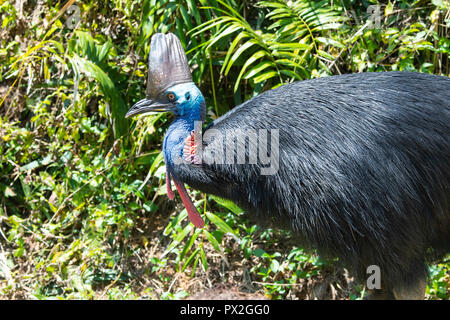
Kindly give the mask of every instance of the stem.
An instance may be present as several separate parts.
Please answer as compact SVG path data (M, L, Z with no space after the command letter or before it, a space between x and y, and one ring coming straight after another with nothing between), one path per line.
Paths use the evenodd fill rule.
M219 116L219 112L216 97L215 88L213 72L212 63L212 57L211 52L212 51L208 50L209 58L209 64L211 80L212 89L213 97L215 112L217 117Z

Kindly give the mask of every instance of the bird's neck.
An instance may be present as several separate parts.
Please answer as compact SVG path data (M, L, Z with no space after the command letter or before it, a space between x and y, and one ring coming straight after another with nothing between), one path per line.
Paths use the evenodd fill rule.
M179 117L169 127L164 138L163 149L164 157L166 165L166 182L169 199L173 199L174 195L172 188L172 180L175 185L176 189L180 195L189 217L190 221L197 227L201 228L204 226L204 222L188 194L184 186L184 181L178 177L175 172L177 163L183 158L183 151L186 138L191 135L191 133L194 129L196 118L194 117Z
M187 137L191 135L191 133L194 129L196 121L203 121L200 113L196 115L192 114L187 115L189 116L177 117L169 127L164 137L163 150L165 161L168 171L173 171L173 168L176 163L178 157L182 157L184 147L184 143Z

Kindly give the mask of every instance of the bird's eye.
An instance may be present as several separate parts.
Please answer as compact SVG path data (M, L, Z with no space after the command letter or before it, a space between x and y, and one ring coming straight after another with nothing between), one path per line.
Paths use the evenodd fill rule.
M186 96L186 100L190 100L191 96L190 97L190 93L186 93L185 98Z
M168 93L167 98L168 96L169 101L174 101L175 99L175 95L172 93Z

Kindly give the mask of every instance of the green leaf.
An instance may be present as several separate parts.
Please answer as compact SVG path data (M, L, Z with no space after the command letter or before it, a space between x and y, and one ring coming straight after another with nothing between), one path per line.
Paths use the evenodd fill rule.
M280 73L290 77L293 79L300 80L302 80L301 76L294 72L290 70L289 70L284 69L280 70Z
M183 5L180 5L179 9L183 19L186 24L188 28L188 29L192 29L192 23L191 25L190 17L187 11Z
M269 49L274 50L284 50L288 49L293 50L307 50L309 47L310 46L306 44L296 43L274 43L269 46Z
M101 68L91 61L80 57L74 54L72 61L78 70L90 77L94 78L100 85L111 107L112 118L114 129L114 133L117 138L125 134L128 130L128 121L124 118L127 111L126 106L113 82L110 78Z
M260 73L260 72L269 67L275 67L275 65L273 62L269 61L263 61L250 69L244 76L244 79L249 79Z
M393 5L390 0L389 2L388 0L388 3L385 8L385 16L388 16L392 14L393 12Z
M102 45L98 54L98 59L99 61L103 61L109 52L112 47L112 43L109 41Z
M227 224L220 218L214 214L210 212L206 212L206 215L211 222L220 230L225 233L229 233L237 237L238 237L238 234Z
M182 260L186 254L191 248L197 238L202 231L202 229L197 229L186 244L180 256L180 260Z
M264 249L258 248L254 250L253 253L255 256L260 257L261 257L267 253L263 250Z
M213 35L206 48L206 49L210 48L221 39L226 36L227 36L237 31L242 28L241 26L232 24L234 25L232 25L227 27L226 25L225 28L216 34Z
M24 166L23 165L20 169L20 171L30 171L39 167L48 165L49 164L52 162L53 154L48 154L47 156L42 159L33 161Z
M208 267L208 265L205 252L203 246L201 246L200 249L200 256L204 270L205 271L207 271Z
M339 48L344 48L345 46L342 42L330 38L320 37L316 37L317 41L321 43L326 45L330 45Z
M236 92L240 82L242 76L249 66L257 60L263 57L268 55L267 51L261 50L253 54L246 62L242 68L239 74L235 84L234 91Z
M238 50L236 50L236 51L230 59L225 71L225 75L227 75L228 74L230 69L232 66L244 51L255 45L255 42L251 39L240 46Z
M166 256L169 253L188 235L192 230L193 226L192 224L188 224L173 240L169 246L167 248L162 255L162 257Z
M189 266L200 251L200 248L197 248L189 257L186 261L184 265L183 266L181 271L183 271Z
M201 24L201 16L199 10L197 9L196 2L193 0L188 0L188 7L191 14L193 14L195 20L197 24Z
M205 234L207 239L211 244L216 251L220 253L222 252L220 245L216 238L209 232L206 230L204 230L204 234Z
M233 41L229 48L227 52L227 54L224 60L222 68L220 72L223 73L229 62L229 60L235 48L238 44L243 38L248 37L248 34L245 32L240 32Z
M243 210L230 200L221 198L213 195L209 196L216 202L223 207L229 210L235 214L239 214L243 212Z
M335 57L324 51L319 49L318 51L317 51L319 55L328 59L332 61L334 61Z
M278 72L274 71L270 71L265 73L264 73L254 78L254 81L255 83L259 83L269 79L273 77L278 76Z
M152 164L150 168L151 175L152 174L154 174L156 170L160 165L163 161L163 152L161 151L155 159Z

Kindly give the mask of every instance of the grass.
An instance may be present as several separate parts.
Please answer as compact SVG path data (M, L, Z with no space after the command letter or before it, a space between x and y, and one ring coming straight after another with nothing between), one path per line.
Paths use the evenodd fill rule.
M378 2L344 1L263 1L205 0L195 1L149 0L77 1L80 17L76 10L69 13L63 9L66 2L0 0L0 298L7 299L173 299L208 296L208 290L238 290L254 297L270 299L360 299L365 291L334 261L323 261L316 255L299 249L289 232L260 228L232 203L190 190L207 224L204 230L195 230L188 222L180 201L170 202L165 195L165 171L160 150L163 135L173 117L165 113L130 121L123 119L124 112L144 95L150 37L156 32L172 31L178 35L187 52L194 80L206 97L209 122L236 105L266 90L295 80L353 72L408 70L449 75L449 10L444 1L394 1L381 5L380 29L366 26L368 5ZM448 262L430 266L430 278L426 299L449 299L450 273ZM75 25L66 23L75 14Z

